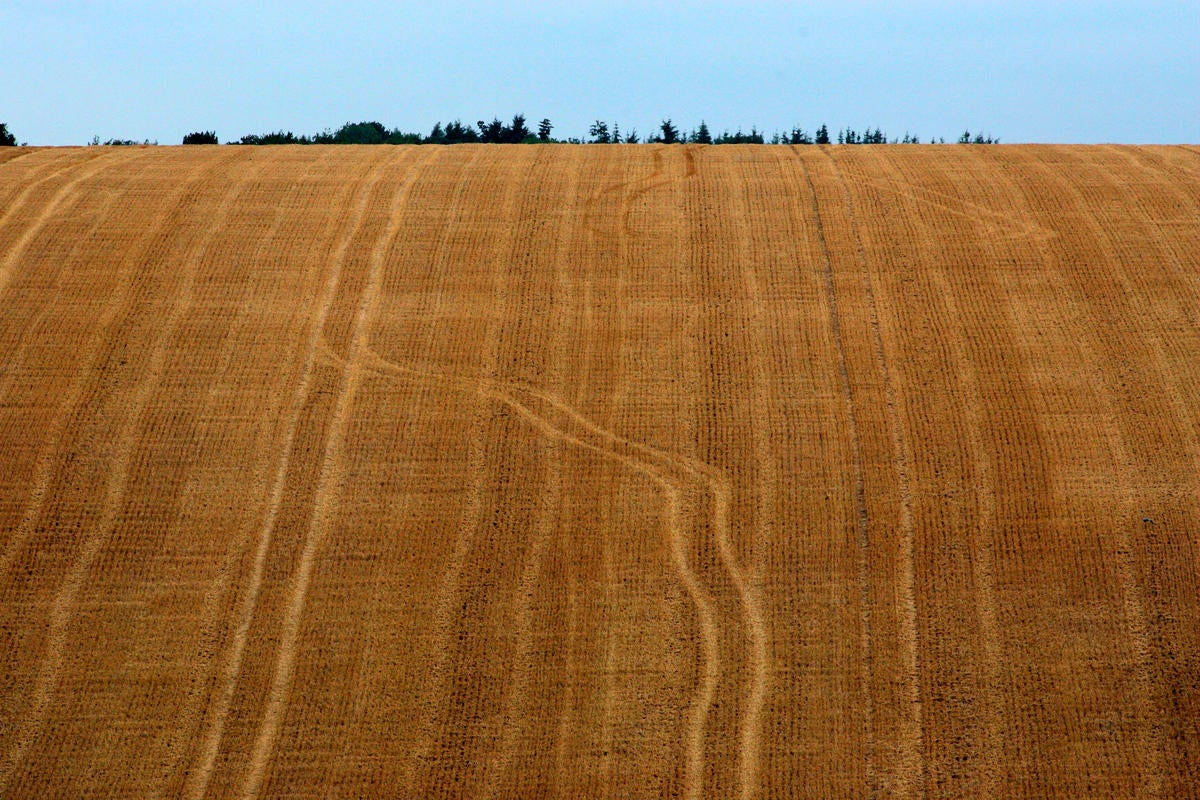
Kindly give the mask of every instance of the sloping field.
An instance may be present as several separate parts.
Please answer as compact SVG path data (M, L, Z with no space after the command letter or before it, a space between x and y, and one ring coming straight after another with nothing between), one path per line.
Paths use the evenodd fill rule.
M447 148L110 148L7 150L0 160L0 797L608 797L1196 796L1200 782L1200 152L1186 148L1014 147L461 147Z

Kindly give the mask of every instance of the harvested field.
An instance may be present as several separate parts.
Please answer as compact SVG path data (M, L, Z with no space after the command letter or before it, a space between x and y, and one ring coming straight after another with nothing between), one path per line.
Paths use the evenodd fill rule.
M9 149L0 155L0 796L9 797L897 797L1196 796L1200 775L1200 151L1181 147L458 147Z

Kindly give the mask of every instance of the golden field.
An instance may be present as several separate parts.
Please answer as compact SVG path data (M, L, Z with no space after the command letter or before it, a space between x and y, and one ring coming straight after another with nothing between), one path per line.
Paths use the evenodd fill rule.
M0 153L0 797L260 797L683 798L1196 796L1200 786L1200 150L1186 147L456 146L3 149Z

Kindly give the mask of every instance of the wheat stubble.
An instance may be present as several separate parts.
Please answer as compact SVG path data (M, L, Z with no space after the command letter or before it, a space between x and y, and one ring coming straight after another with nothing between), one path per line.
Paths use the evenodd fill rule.
M1200 200L1195 149L1071 147L461 147L445 148L155 148L19 151L0 163L0 464L0 784L7 795L532 797L1081 796L1089 793L1188 796L1200 780L1200 554L1196 486L1200 468Z

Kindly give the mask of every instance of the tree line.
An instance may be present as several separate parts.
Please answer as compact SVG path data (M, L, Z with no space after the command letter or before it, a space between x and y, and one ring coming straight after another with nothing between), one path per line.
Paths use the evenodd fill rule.
M636 129L622 130L619 123L597 120L589 127L586 137L560 139L553 136L554 124L546 117L531 127L524 114L517 114L507 124L498 118L467 125L458 120L444 124L439 120L427 134L390 129L378 121L347 123L336 130L327 130L314 135L297 135L290 131L249 134L232 143L247 145L298 144L395 144L440 145L477 143L504 144L566 143L573 144L637 144L643 142L669 144L777 144L798 145L859 144L920 144L922 138L907 132L901 137L890 137L877 127L861 130L846 127L832 134L825 123L811 132L799 127L783 132L775 132L769 139L754 126L747 133L740 129L714 134L703 120L691 131L681 130L670 118L664 119L653 133L643 139ZM220 144L216 131L194 131L182 137L185 145ZM990 135L966 130L956 139L959 144L998 144L1001 140ZM89 144L102 145L158 144L149 140L111 139L103 141L97 135ZM17 142L5 123L0 123L0 146L15 146ZM946 144L945 138L929 139L930 144Z
M585 144L635 144L644 143L681 144L776 144L799 145L858 144L920 144L926 140L906 131L902 137L890 137L878 127L859 130L848 127L832 133L825 123L811 132L798 127L768 136L753 126L747 133L740 128L733 132L725 130L718 134L712 132L703 120L692 131L683 130L669 118L663 120L653 133L643 138L635 128L622 131L620 123L597 120L589 127L586 137L557 138L553 136L554 124L546 117L532 127L524 114L517 114L507 123L497 118L468 125L458 120L444 124L439 120L427 134L390 129L377 121L348 123L339 128L312 135L297 135L288 130L242 136L235 144L259 145L280 144L431 144L438 145L483 143L492 144L527 144L550 143ZM968 130L958 137L957 142L967 144L999 144L999 138L981 132L973 133ZM218 144L218 139L214 131L191 133L184 137L184 144ZM945 138L930 138L928 144L946 144Z

